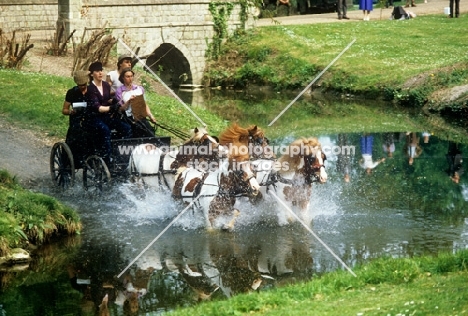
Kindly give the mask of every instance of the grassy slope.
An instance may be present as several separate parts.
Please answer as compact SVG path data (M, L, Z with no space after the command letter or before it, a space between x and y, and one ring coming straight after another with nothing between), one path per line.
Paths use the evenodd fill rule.
M357 278L346 271L336 271L306 282L259 293L250 293L239 295L229 300L204 303L190 309L180 309L170 315L232 315L332 315L460 315L468 312L468 293L466 283L468 279L468 251L464 250L453 255L442 255L433 258L425 257L412 259L402 258L381 258L354 269Z
M11 248L27 246L28 242L35 245L40 245L49 240L54 235L71 235L80 233L81 229L81 222L77 213L71 208L60 203L54 198L41 194L31 192L20 187L12 177L5 171L0 169L0 256L8 254Z
M216 71L224 68L238 77L249 68L252 76L256 75L276 86L305 86L341 52L353 39L357 40L328 71L323 84L330 87L361 93L386 86L400 85L410 78L427 71L441 68L468 61L464 45L468 38L468 34L463 29L468 17L464 16L458 19L449 19L442 15L424 16L404 21L376 20L371 23L356 22L264 27L255 29L245 36L241 36L227 44L225 48L230 52L234 51L245 58L242 63L233 66L244 66L240 68L229 68L229 59L222 58L211 66Z

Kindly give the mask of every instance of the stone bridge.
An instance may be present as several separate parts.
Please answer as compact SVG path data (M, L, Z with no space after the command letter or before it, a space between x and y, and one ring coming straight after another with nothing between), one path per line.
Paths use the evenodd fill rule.
M201 85L205 68L207 52L216 35L213 8L216 16L225 16L227 21L227 32L231 33L239 27L250 27L253 23L253 19L248 10L237 1L185 0L60 0L51 1L43 0L16 0L9 3L3 0L0 4L0 26L5 31L16 29L55 29L55 25L65 25L66 33L76 30L75 42L80 42L84 34L89 35L93 30L105 28L110 30L113 36L123 41L125 46L119 41L117 45L117 54L128 53L127 46L133 49L139 48L139 55L154 72L158 74L167 85L177 87L181 85L194 86ZM212 7L210 12L210 2Z

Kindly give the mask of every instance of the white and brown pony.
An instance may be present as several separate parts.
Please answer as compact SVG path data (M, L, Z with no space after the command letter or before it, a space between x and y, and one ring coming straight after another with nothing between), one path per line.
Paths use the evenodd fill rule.
M251 198L257 195L260 190L250 163L253 152L262 152L262 148L267 146L268 142L262 130L256 126L251 126L244 128L234 123L219 135L219 145L227 155L217 155L224 158L217 161L207 159L206 163L192 164L187 168L183 168L178 170L173 191L173 197L188 203L199 197L196 203L197 208L203 210L206 226L211 228L216 226L215 220L223 215L231 214L232 218L223 228L232 229L236 219L240 212L233 207L237 199L244 196ZM178 160L185 162L184 157ZM255 147L261 147L254 150Z
M309 208L312 191L312 185L315 183L324 184L327 180L327 174L325 170L324 161L326 158L322 151L321 146L317 138L301 138L293 142L281 151L285 153L276 161L269 159L259 159L252 162L252 165L255 170L258 181L261 187L261 196L269 201L275 202L280 210L286 212L288 221L292 221L293 217L282 205L278 205L276 198L268 195L270 191L274 192L279 198L303 220L309 222Z
M238 148L245 145L237 143L233 143L226 157L222 158L216 163L209 164L208 169L197 167L193 165L185 169L177 175L176 181L173 192L173 197L187 204L194 201L194 208L202 211L204 216L206 227L213 228L217 227L216 219L223 215L231 216L230 220L221 227L228 230L233 228L236 219L240 212L234 208L235 201L238 197L245 196L249 197L258 194L260 188L250 165L249 154L238 154L244 150Z
M175 181L174 176L177 169L185 166L194 159L202 161L215 159L219 151L217 140L210 136L205 128L195 128L192 132L192 136L182 145L176 149L170 148L161 148L149 143L140 145L134 148L130 157L128 169L131 175L135 178L144 182L144 184L152 188L157 189L163 188L171 192L174 186Z

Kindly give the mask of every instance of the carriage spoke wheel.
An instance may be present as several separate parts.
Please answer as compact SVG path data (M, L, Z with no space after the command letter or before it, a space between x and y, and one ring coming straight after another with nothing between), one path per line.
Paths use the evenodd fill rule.
M83 170L83 185L86 190L95 193L99 193L110 183L111 177L109 170L103 159L94 155L87 158Z
M65 142L59 142L55 143L51 151L50 160L50 168L51 178L55 185L62 188L62 189L66 189L73 186L75 178L75 169L73 155L69 147Z

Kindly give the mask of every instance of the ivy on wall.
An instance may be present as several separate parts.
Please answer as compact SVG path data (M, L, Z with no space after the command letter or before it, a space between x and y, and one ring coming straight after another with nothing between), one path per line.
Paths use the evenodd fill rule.
M209 10L213 18L214 28L214 34L212 43L209 48L209 53L211 58L215 59L219 56L220 52L221 46L223 39L227 38L228 30L228 20L234 7L234 4L230 2L216 2L218 1L209 3Z
M208 44L207 57L215 59L219 57L223 40L228 37L228 22L235 4L231 2L214 1L209 3L209 10L212 16L214 24L214 34L212 43ZM239 0L236 2L240 7L239 17L241 24L241 29L245 30L249 12L249 8L253 7L261 8L263 1L261 0Z

